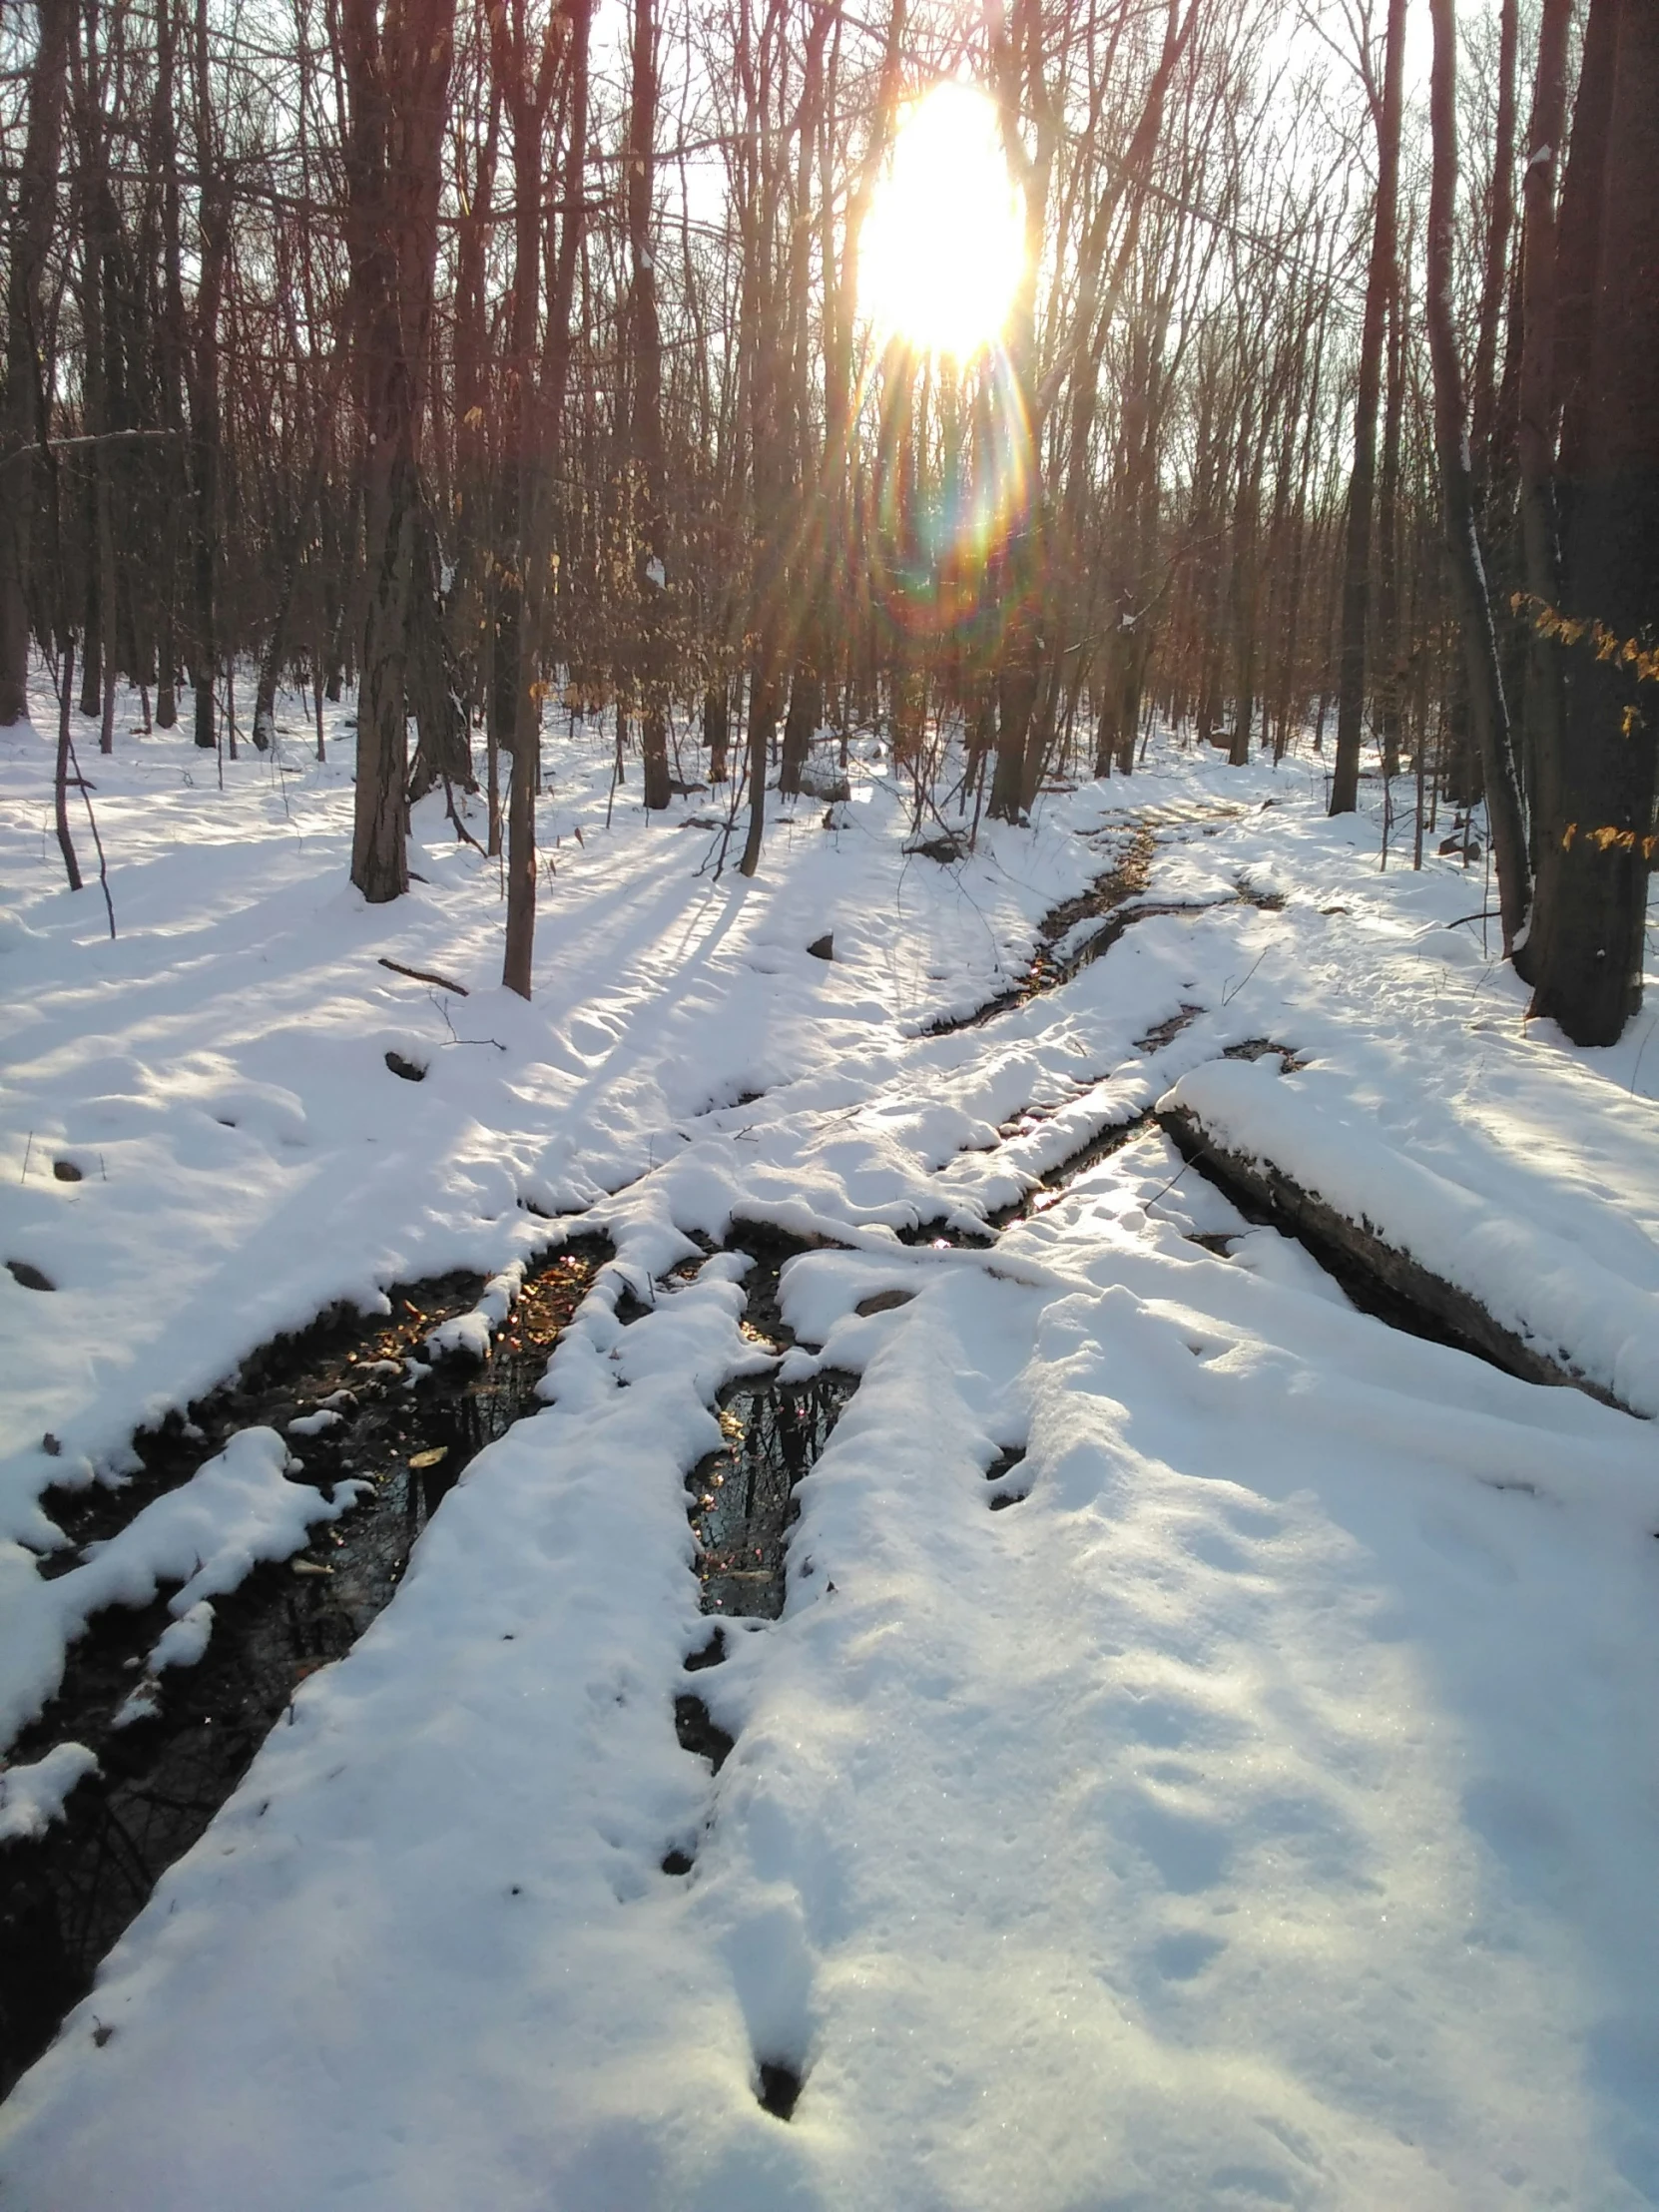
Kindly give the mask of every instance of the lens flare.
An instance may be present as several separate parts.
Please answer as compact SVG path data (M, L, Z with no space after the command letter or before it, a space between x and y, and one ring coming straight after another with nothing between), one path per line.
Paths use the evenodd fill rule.
M872 197L859 244L858 278L860 305L882 336L899 338L918 351L946 353L963 362L998 338L1013 305L1024 264L1024 209L1006 163L995 106L982 92L962 82L940 82L906 112L895 136L888 167Z
M1029 529L1032 464L1030 430L1016 381L1000 346L979 356L971 387L961 393L962 415L934 479L906 462L906 417L915 402L915 384L894 362L867 487L861 532L872 595L893 629L917 641L952 639L965 653L993 653L997 633L1011 610L1012 554Z

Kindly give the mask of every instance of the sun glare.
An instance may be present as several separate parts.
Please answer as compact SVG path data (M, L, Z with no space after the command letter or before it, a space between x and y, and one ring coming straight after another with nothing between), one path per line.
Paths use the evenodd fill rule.
M965 359L998 337L1011 309L1024 259L1024 216L1020 196L1010 177L994 105L981 91L960 82L941 82L910 108L899 124L887 170L872 196L860 243L858 276L860 304L878 330L922 349Z

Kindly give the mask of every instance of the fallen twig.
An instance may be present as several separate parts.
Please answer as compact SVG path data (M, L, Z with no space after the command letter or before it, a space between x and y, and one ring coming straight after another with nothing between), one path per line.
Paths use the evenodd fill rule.
M434 971L424 971L381 954L378 958L380 964L390 970L410 978L434 985L459 995L469 995L469 988Z

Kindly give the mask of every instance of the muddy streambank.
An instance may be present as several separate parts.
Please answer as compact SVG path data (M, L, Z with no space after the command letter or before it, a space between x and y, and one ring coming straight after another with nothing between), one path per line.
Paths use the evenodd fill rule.
M1165 817L1153 812L1131 821L1115 833L1120 841L1116 858L1082 892L1051 907L1038 924L1037 943L1022 978L966 1014L945 1016L927 1026L926 1035L946 1035L987 1024L1001 1015L1063 985L1111 949L1128 929L1139 921L1161 917L1203 914L1219 904L1248 903L1272 907L1283 901L1256 893L1241 880L1236 899L1140 901L1147 889L1160 831L1196 830L1200 835L1213 835L1240 811L1223 807L1208 817Z
M945 1035L986 1024L1040 994L1055 989L1110 946L1130 918L1119 913L1126 901L1146 890L1156 840L1149 823L1133 825L1115 861L1081 893L1050 908L1038 925L1038 942L1022 978L966 1014L946 1016L928 1025L926 1035ZM1081 926L1092 919L1100 919L1103 927L1091 933Z
M476 1452L530 1409L553 1347L609 1251L595 1239L566 1245L527 1269L524 1289L483 1364L462 1354L431 1365L422 1357L426 1336L441 1322L475 1307L484 1279L460 1274L393 1287L389 1317L336 1308L248 1358L236 1379L133 1442L144 1468L126 1488L49 1492L43 1503L75 1547L42 1564L48 1575L74 1566L85 1544L112 1535L152 1498L186 1481L238 1431L262 1423L285 1435L302 1465L295 1478L325 1490L348 1474L374 1484L337 1522L318 1524L292 1561L258 1568L236 1591L214 1601L214 1631L201 1661L146 1678L143 1658L170 1622L165 1595L144 1609L112 1608L96 1615L72 1649L59 1694L10 1749L11 1760L27 1764L66 1739L88 1745L100 1762L41 1836L0 1846L0 2096L45 2047L161 1875L195 1843L238 1784L304 1677L345 1653L394 1594L416 1538ZM319 1433L291 1435L288 1425L332 1397L343 1418ZM123 1706L141 1716L117 1725Z

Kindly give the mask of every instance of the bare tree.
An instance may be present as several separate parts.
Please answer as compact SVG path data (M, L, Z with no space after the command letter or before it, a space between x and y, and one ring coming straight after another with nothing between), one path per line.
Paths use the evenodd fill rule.
M1405 11L1404 0L1388 0L1381 98L1371 77L1370 43L1363 16L1361 52L1378 138L1379 164L1377 197L1362 334L1342 587L1342 637L1338 687L1337 745L1330 804L1331 815L1353 812L1357 804L1366 686L1378 418L1387 306L1396 284L1397 204Z
M35 526L40 481L38 447L49 429L42 329L45 278L52 240L74 0L38 0L39 38L29 76L27 127L10 228L6 299L5 382L0 404L0 726L27 719L26 689L35 558Z
M363 502L366 597L359 696L352 880L372 903L392 899L407 889L405 674L419 484L419 443L432 313L443 143L452 56L454 0L388 0L382 14L375 0L341 0L342 69L350 100L346 162L355 322L366 429Z
M1457 602L1471 712L1485 784L1506 956L1526 926L1531 889L1524 828L1509 742L1507 713L1476 519L1463 382L1451 305L1452 235L1457 184L1456 89L1456 32L1452 0L1431 0L1434 39L1431 84L1432 172L1427 236L1426 320L1433 371L1435 433L1447 549Z
M1536 611L1557 641L1565 683L1560 748L1548 778L1555 808L1541 839L1533 1011L1553 1017L1580 1044L1611 1044L1640 1003L1648 882L1656 849L1655 803L1659 758L1659 681L1651 628L1659 601L1659 17L1639 0L1593 0L1562 213L1561 266L1574 248L1594 240L1587 328L1572 330L1558 479L1563 528L1560 608Z

